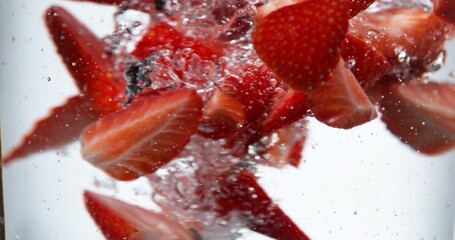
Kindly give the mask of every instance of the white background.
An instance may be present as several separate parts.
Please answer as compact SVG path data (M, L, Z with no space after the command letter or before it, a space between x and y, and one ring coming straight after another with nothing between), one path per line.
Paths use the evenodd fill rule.
M437 239L441 240L452 239L455 211L455 153L429 158L416 154L387 132L381 122L378 120L348 131L332 129L312 121L310 123L310 137L305 147L304 161L299 169L288 168L282 171L261 168L261 182L270 194L312 239ZM61 1L2 0L0 4L0 82L0 110L2 133L3 153L8 152L32 126L36 120L46 115L50 108L63 103L66 98L77 93L72 81L57 55L45 28L42 17L47 7L52 3L65 6L100 36L111 33L113 8L84 3L72 3ZM82 189L93 188L94 179L107 179L102 173L80 159L76 142L67 148L35 155L4 169L4 181L7 233L7 239L44 239L49 240L104 239L83 207ZM153 207L147 197L148 189L142 187L146 181L140 180L132 183L105 186L106 193L116 188L117 196L147 207ZM455 66L455 44L451 45L446 69L434 77L454 81L449 76L450 66ZM249 235L243 239L260 239ZM103 180L103 184L114 184L107 180Z

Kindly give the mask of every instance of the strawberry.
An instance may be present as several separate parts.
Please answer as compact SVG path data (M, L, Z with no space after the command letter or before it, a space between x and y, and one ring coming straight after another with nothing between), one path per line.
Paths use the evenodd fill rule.
M258 22L260 21L269 14L274 11L287 6L296 4L309 0L273 0L275 1L271 1L266 4L259 7L257 11L256 18ZM368 8L375 0L348 0L349 8L349 17L351 18L355 16L360 12Z
M121 73L115 69L111 62L107 58L104 48L104 43L100 40L88 29L68 12L60 7L51 7L47 12L45 18L48 29L60 55L68 70L74 78L81 93L89 99L94 109L101 115L106 114L121 109L124 101L125 82Z
M272 132L276 130L286 126L304 117L309 109L306 95L300 92L290 89L281 96L277 97L271 108L271 109L263 123L263 130L266 132Z
M378 51L373 47L369 45L362 40L357 38L351 34L347 34L346 38L342 45L341 50L341 56L348 64L355 77L362 87L362 88L366 89L372 86L382 77L387 74L387 73L390 68L390 64L384 56Z
M454 24L455 24L455 0L432 0L433 4L433 10L435 14L443 20L449 23Z
M375 0L349 0L350 8L349 16L351 18L355 16L359 13L368 8L371 4L375 2Z
M218 197L217 202L219 206L219 214L224 215L231 213L235 215L241 219L251 230L258 232L278 240L287 240L291 239L300 240L309 239L289 217L276 205L259 184L255 176L246 170L243 170L237 173L228 173L219 178L219 183L221 187Z
M174 49L180 47L183 38L183 34L176 29L165 22L161 22L151 26L142 38L136 45L135 49L132 53L132 55L139 59L144 59L149 56L156 51L163 49Z
M229 76L223 83L223 88L227 91L233 93L235 97L241 101L245 107L246 117L247 123L252 122L259 118L265 111L267 107L271 102L273 96L276 90L276 85L280 82L275 77L273 73L267 70L267 68L263 65L259 67L257 66L249 65L244 67L238 77Z
M297 122L293 124L282 128L281 128L271 135L271 142L267 149L266 164L272 166L280 168L285 166L285 165L289 164L297 168L302 158L302 154L303 148L307 138L307 129L305 123Z
M390 87L382 99L380 103L382 114L382 119L392 133L399 137L401 141L409 145L414 149L425 154L439 154L455 148L455 85L447 83L438 83L432 82L428 83L416 82L412 81L405 84L396 84Z
M347 129L357 126L372 120L377 117L377 113L374 107L350 70L346 68L344 61L340 59L338 64L326 84L309 93L309 105L316 119L332 127Z
M439 57L443 50L445 42L448 36L448 25L432 13L426 12L421 9L402 9L388 9L373 13L365 13L358 16L351 21L352 27L350 31L354 36L363 40L375 48L387 58L392 65L391 70L389 74L397 76L404 80L418 77L423 73L429 70L429 66Z
M132 180L144 175L152 173L175 157L188 142L192 134L196 132L202 113L203 102L194 90L178 90L155 97L145 98L132 104L128 108L105 116L95 123L86 128L81 137L82 151L83 158L98 167L104 170L113 177L120 180Z
M178 220L162 214L153 212L149 210L120 201L114 198L101 195L88 191L84 191L84 199L87 210L106 238L114 240L126 239L137 240L149 240L153 239L160 240L176 239L183 240L192 240L194 239L190 229Z
M245 111L245 107L240 100L239 100L232 94L225 92L221 89L217 89L212 98L208 101L207 107L204 111L199 133L203 136L218 139L228 137L237 131L246 122Z
M164 22L159 23L151 26L144 36L136 45L136 47L132 54L139 59L142 60L159 50L165 49L174 51L178 50L187 49L191 50L191 53L197 54L201 59L214 61L223 56L223 45L215 39L195 38L186 36L181 32L175 28Z
M21 144L14 149L11 153L3 158L3 163L7 164L19 158L22 158L34 153L46 150L58 148L78 139L79 135L86 126L95 121L98 117L97 113L90 109L91 103L84 97L76 96L71 98L61 106L52 109L49 115L36 123L32 131L23 139Z
M258 55L277 76L292 88L299 91L308 92L320 86L325 82L338 61L339 57L339 48L345 36L348 26L348 15L349 9L347 0L309 0L300 3L284 7L270 13L261 21L256 26L253 33L253 40L254 48Z

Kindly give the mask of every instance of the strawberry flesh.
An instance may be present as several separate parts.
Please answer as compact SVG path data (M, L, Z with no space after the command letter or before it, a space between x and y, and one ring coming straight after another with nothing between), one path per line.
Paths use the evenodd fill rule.
M85 205L89 213L102 232L106 239L118 240L123 239L146 240L154 239L159 240L179 239L180 240L192 240L194 239L189 229L177 220L163 214L153 212L149 210L120 201L114 198L101 195L88 191L84 191L84 197Z
M347 34L346 38L342 45L341 50L341 55L344 60L348 65L355 77L364 90L372 86L382 77L387 74L390 68L390 64L384 56L378 51L373 47L369 45L362 40L350 34Z
M390 87L383 96L380 103L382 114L382 119L392 133L399 137L401 141L409 145L414 149L422 153L431 155L443 153L454 148L455 148L455 85L447 83L438 83L432 82L428 83L414 82L409 82L405 84L396 84Z
M246 223L248 227L252 230L263 234L278 240L290 240L288 239L302 240L309 239L289 217L276 205L259 184L255 176L246 170L242 170L238 173L229 173L219 178L221 188L220 192L217 196L218 198L217 202L220 208L219 210L220 214L224 215L229 213L233 213Z
M261 21L257 24L253 34L253 45L258 55L277 76L292 88L304 92L308 92L320 86L325 82L338 61L339 57L339 48L344 38L348 28L348 15L349 9L347 1L341 0L311 0L284 7L270 13Z
M311 110L314 114L315 118L331 127L346 129L352 128L370 121L377 117L376 109L358 83L353 74L345 65L344 61L341 59L326 84L313 91L309 95L309 102Z
M22 158L34 153L47 150L54 149L61 147L78 139L79 135L86 126L98 119L98 115L95 111L91 110L91 105L87 98L80 96L76 96L71 98L61 106L52 109L49 115L36 123L32 131L24 137L21 144L15 148L12 152L3 158L3 163L7 164L17 159Z
M182 89L155 97L151 97L131 104L128 108L105 116L95 123L86 128L81 137L82 151L83 158L98 167L104 170L113 177L120 180L133 180L141 176L152 173L175 157L189 141L191 135L196 132L202 115L202 101L195 91Z
M306 116L309 109L307 97L304 93L296 91L290 89L280 97L275 97L275 101L271 107L271 109L263 123L263 130L266 132L273 132L273 131L289 125L294 122L299 120L305 116Z
M204 115L202 119L199 133L203 136L215 139L225 138L235 133L246 122L245 107L240 100L239 100L232 94L225 92L221 89L217 89L212 97L208 102L207 107L204 111Z
M367 42L385 56L392 65L388 75L393 75L405 80L409 80L420 76L425 72L431 70L431 64L439 58L443 51L445 42L448 37L449 28L446 23L433 14L420 9L396 8L398 9L388 9L373 13L363 13L352 19L350 31L354 36Z

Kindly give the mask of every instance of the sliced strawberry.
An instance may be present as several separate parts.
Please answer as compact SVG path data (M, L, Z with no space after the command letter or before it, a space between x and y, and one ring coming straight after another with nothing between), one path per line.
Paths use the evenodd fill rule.
M433 83L409 82L405 84L394 84L384 96L380 103L382 114L382 119L386 124L388 129L394 134L399 137L401 141L409 145L416 150L426 154L439 154L455 148L455 85L446 83Z
M184 34L164 21L150 27L146 34L144 36L137 44L135 49L132 53L133 55L142 60L159 50L165 49L174 51L187 48L204 60L215 60L223 56L223 45L215 39L206 39L202 38L200 39L184 36Z
M338 64L326 84L313 91L309 95L309 99L310 107L316 119L332 127L347 129L357 126L372 120L378 116L375 108L366 95L350 70L346 68L344 61L340 59Z
M433 10L435 14L443 20L449 23L454 24L455 24L455 0L432 0L433 4Z
M233 134L245 124L246 120L245 111L245 107L240 100L239 100L232 94L223 91L219 89L214 92L214 96L210 99L204 112L199 132L201 135L215 139L225 138Z
M143 37L137 44L135 49L131 54L141 60L149 56L153 53L159 50L164 49L168 49L173 50L181 46L181 44L183 37L182 33L176 29L165 22L162 22L151 26Z
M300 240L309 239L289 217L276 205L259 184L255 176L246 170L243 170L238 173L232 173L222 176L219 181L221 188L217 202L220 208L219 212L223 215L230 213L234 214L239 217L252 230L266 235L279 240L287 240L291 239Z
M362 11L368 8L371 4L375 2L375 0L349 0L350 6L350 13L349 11L350 18L354 17L355 16Z
M82 93L90 100L94 109L100 114L106 114L121 109L124 101L124 95L126 83L121 73L115 69L111 62L107 58L104 48L103 42L96 37L93 33L69 13L61 7L51 7L47 12L45 18L48 29L60 55L67 68L75 80L77 85Z
M253 35L253 41L254 47L258 55L275 74L291 87L298 91L308 92L318 87L324 83L337 63L339 58L339 47L343 40L347 31L348 25L348 16L349 8L346 0L309 0L300 3L284 7L272 12L256 25Z
M89 213L104 235L106 239L113 240L127 239L136 240L168 240L172 239L187 240L192 240L194 239L189 228L178 220L162 214L153 212L118 200L117 199L101 195L91 192L85 190L84 195L85 205Z
M390 68L390 64L384 56L378 51L373 47L369 45L362 40L348 33L345 40L342 45L341 50L341 55L344 60L348 63L349 67L362 87L362 88L366 89L372 86L382 77L387 74Z
M406 9L389 9L373 13L369 13L361 14L351 21L352 25L351 31L353 35L367 42L374 47L386 57L392 65L391 74L396 75L404 79L411 79L415 76L419 76L424 72L430 70L429 67L442 53L449 30L446 23L433 14L420 9Z
M76 96L71 98L61 106L52 109L49 115L36 123L32 131L23 139L21 144L15 148L12 152L3 158L3 163L7 164L19 158L25 157L31 154L42 151L58 148L78 139L79 135L86 126L95 121L98 117L97 113L91 110L91 103L85 98L80 96Z
M82 157L92 164L104 170L113 177L120 180L132 180L144 175L151 173L174 158L188 142L192 134L196 132L202 113L202 101L194 90L180 90L145 99L145 98L132 104L128 108L105 116L95 123L86 128L82 135Z
M288 125L304 117L307 113L309 109L307 98L305 94L300 92L289 89L284 95L277 98L275 102L272 106L271 110L263 123L263 130L266 132L271 132Z
M269 71L263 66L260 67L249 65L242 69L242 71L238 77L229 77L224 81L223 86L226 91L231 92L242 102L245 107L246 116L247 122L252 122L259 118L265 111L276 91L276 86L279 82L275 77L273 73Z
M271 142L268 147L266 159L266 164L272 166L280 168L285 166L289 164L293 166L298 167L302 158L302 154L303 148L307 138L307 129L305 124L298 122L291 125L281 128L274 133L271 137Z

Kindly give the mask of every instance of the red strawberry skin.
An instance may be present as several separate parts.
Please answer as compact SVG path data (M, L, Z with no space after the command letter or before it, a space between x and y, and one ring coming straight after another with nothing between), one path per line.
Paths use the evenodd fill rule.
M332 127L345 129L349 129L375 119L377 115L376 109L360 86L350 70L346 68L344 61L340 60L329 80L326 84L313 91L309 95L309 101L310 107L316 119Z
M339 47L344 38L348 28L348 17L349 7L347 1L343 0L311 0L284 7L270 13L261 21L256 26L253 33L253 40L254 48L258 55L277 76L292 88L304 92L308 92L318 87L324 83L337 63L339 58Z
M124 239L145 240L149 240L153 239L160 240L174 239L185 240L193 240L192 235L188 228L176 220L159 213L155 213L137 206L131 205L113 198L86 191L84 193L85 204L89 213L104 235L109 240L120 240Z
M132 104L128 108L105 116L95 123L86 128L81 137L82 151L83 158L98 167L104 170L113 177L120 180L132 180L144 175L152 173L175 157L188 142L190 138L197 130L202 113L202 101L195 91L183 89L155 97L145 98Z
M185 49L185 48L189 49L204 60L209 60L214 61L223 56L223 45L218 41L214 39L207 39L201 38L197 39L186 36L176 28L165 22L160 22L150 27L142 39L137 44L135 50L131 53L141 61L155 52L163 49L175 51Z
M455 85L446 83L437 83L433 82L427 83L413 82L409 82L405 84L396 84L392 86L386 91L380 103L382 114L382 119L390 131L401 139L400 140L419 152L431 155L443 153L451 149L455 148Z
M154 52L163 49L174 49L180 46L182 41L183 37L182 33L175 28L164 22L161 22L149 28L145 35L143 37L137 44L135 49L131 54L139 59L143 59L149 56Z
M300 240L304 240L309 239L298 227L270 198L257 181L256 177L251 173L246 170L243 170L238 173L226 174L220 178L221 191L219 195L218 203L220 207L220 213L224 215L234 211L247 225L252 230L263 234L278 240L287 240L291 239Z
M284 95L276 98L274 103L271 107L271 109L263 123L263 131L269 133L286 126L306 116L309 109L307 96L303 93L289 89Z
M233 95L242 102L245 107L246 117L247 123L252 122L261 117L271 102L276 91L276 87L279 82L275 77L276 76L264 66L257 66L249 65L241 70L242 72L239 77L228 77L223 84L223 89L228 92L232 92Z
M124 101L124 95L126 84L121 72L117 71L108 59L104 50L105 45L95 35L73 16L63 8L54 6L49 9L45 16L45 21L50 34L60 55L68 70L74 78L79 89L90 101L94 109L100 114L106 114L121 109Z
M34 153L51 149L54 149L65 145L78 139L81 132L86 126L98 119L98 115L95 111L91 110L91 103L84 97L80 96L76 96L71 98L61 106L52 109L49 115L36 123L32 131L22 140L21 144L17 147L9 154L2 159L4 164L7 164L19 158L22 158Z
M382 77L387 74L391 66L386 57L373 47L369 45L364 41L356 37L351 34L347 34L345 40L342 45L341 50L341 55L344 60L347 64L353 66L349 66L352 72L364 90L372 86Z
M375 2L375 0L349 0L350 8L349 16L352 18L362 11L368 8L371 4Z
M433 10L435 14L443 20L449 23L454 24L455 24L455 0L433 0L434 10Z

